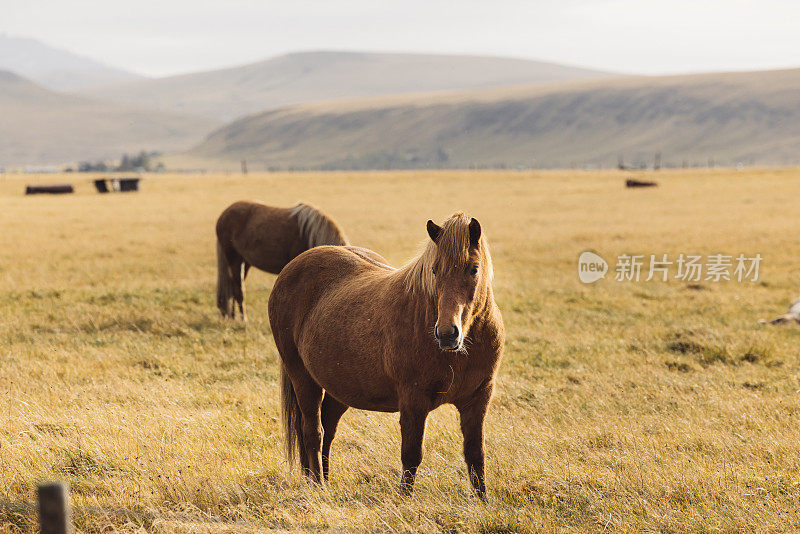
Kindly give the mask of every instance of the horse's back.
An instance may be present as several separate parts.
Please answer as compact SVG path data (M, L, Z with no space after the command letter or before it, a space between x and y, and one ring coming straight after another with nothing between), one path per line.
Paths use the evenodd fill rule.
M263 217L265 213L269 213L275 209L260 203L249 201L237 201L225 208L218 218L216 225L216 231L218 239L222 242L232 242L246 229L254 214L259 215Z
M257 224L261 221L268 221L273 222L278 219L289 219L291 209L269 206L260 202L244 201L237 201L228 206L219 216L216 224L218 237L222 237L220 233L235 234L243 231L250 225Z
M217 237L222 246L236 251L247 263L267 272L278 273L293 258L305 248L299 237L296 219L291 212L291 208L272 207L258 202L238 201L226 208L217 220Z
M394 268L390 266L387 260L379 254L369 249L356 246L349 245L344 247L346 249L376 266L389 270L394 270Z
M326 245L307 250L288 263L278 276L270 296L270 310L281 300L293 301L295 309L300 302L305 302L309 305L319 301L325 294L342 285L352 283L360 277L371 278L380 273L394 272L394 270L382 256L368 249L351 246L330 246ZM285 313L280 314L285 318ZM270 317L272 321L272 311Z
M225 208L217 219L216 228L217 237L221 240L228 238L235 231L243 225L249 215L253 203L245 201L237 201Z

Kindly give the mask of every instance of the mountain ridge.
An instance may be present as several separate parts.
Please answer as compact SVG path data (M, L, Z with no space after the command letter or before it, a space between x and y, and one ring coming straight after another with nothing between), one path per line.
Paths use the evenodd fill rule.
M332 169L469 167L478 166L538 167L615 166L620 155L630 162L651 161L656 152L662 152L665 164L678 165L704 162L711 158L720 163L794 164L800 160L800 69L655 77L628 76L603 80L574 81L521 87L305 104L277 109L239 119L211 133L205 141L176 158L218 164L246 159L250 167Z
M310 51L287 54L244 65L92 89L80 93L88 96L120 102L145 102L149 107L190 113L225 120L286 105L343 98L366 97L378 95L507 86L551 81L611 76L611 73L531 60L484 56L327 51Z
M122 153L143 150L156 151L184 149L201 140L204 134L218 124L213 120L104 102L48 90L10 71L0 71L0 167L10 167L22 165L55 165L82 160L116 158Z
M114 67L109 66L93 59L56 47L51 46L33 38L10 36L0 34L0 70L10 70L50 90L62 91L86 89L95 86L100 86L143 79L140 75Z

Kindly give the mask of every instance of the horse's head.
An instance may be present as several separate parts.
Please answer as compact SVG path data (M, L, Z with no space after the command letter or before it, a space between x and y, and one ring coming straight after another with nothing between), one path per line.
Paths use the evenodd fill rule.
M427 267L433 276L433 293L437 308L437 318L434 327L434 335L441 349L455 351L464 350L464 343L477 311L481 311L485 303L492 276L491 260L485 240L482 236L481 225L476 219L467 217L462 213L457 213L440 226L429 220L427 224L428 234L435 245L428 256L429 260Z

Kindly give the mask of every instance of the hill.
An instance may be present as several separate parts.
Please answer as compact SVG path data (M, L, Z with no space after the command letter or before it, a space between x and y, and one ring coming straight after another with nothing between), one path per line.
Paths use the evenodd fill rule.
M704 164L711 158L721 164L796 164L800 159L800 69L779 71L659 77L632 77L504 89L338 102L288 107L243 118L217 130L204 142L172 162L179 165L187 160L217 167L246 158L253 168L409 168L491 166L526 167L614 166L620 154L627 162L652 161L656 151L661 151L665 165Z
M135 107L103 102L49 91L13 73L0 70L0 167L30 164L57 164L78 160L117 157L122 153L143 150L176 150L183 149L201 140L204 133L215 126L214 120L157 111L142 110Z
M245 66L157 79L150 79L88 91L83 94L108 100L130 103L146 102L149 107L191 113L226 120L284 105L344 98L449 90L473 89L601 77L608 73L542 62L504 58L411 54L329 52L309 52L290 54Z
M96 86L123 83L143 78L139 75L105 65L91 59L49 46L35 39L0 35L0 69L14 72L52 90L78 90Z

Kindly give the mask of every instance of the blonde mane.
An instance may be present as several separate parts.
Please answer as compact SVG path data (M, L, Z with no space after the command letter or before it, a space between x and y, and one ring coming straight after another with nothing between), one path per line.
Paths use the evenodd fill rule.
M415 294L420 293L432 296L435 292L435 277L433 273L433 266L438 254L439 263L437 268L443 272L458 268L464 268L469 258L469 225L471 219L462 212L457 212L441 225L442 229L435 244L429 237L426 241L420 254L400 269L402 270L407 291ZM482 232L479 241L479 252L482 259L480 269L490 284L493 279L493 266L488 244Z
M297 217L298 225L302 237L306 242L309 248L324 245L347 245L350 243L344 233L333 220L316 208L308 204L300 203L291 209L290 213Z

